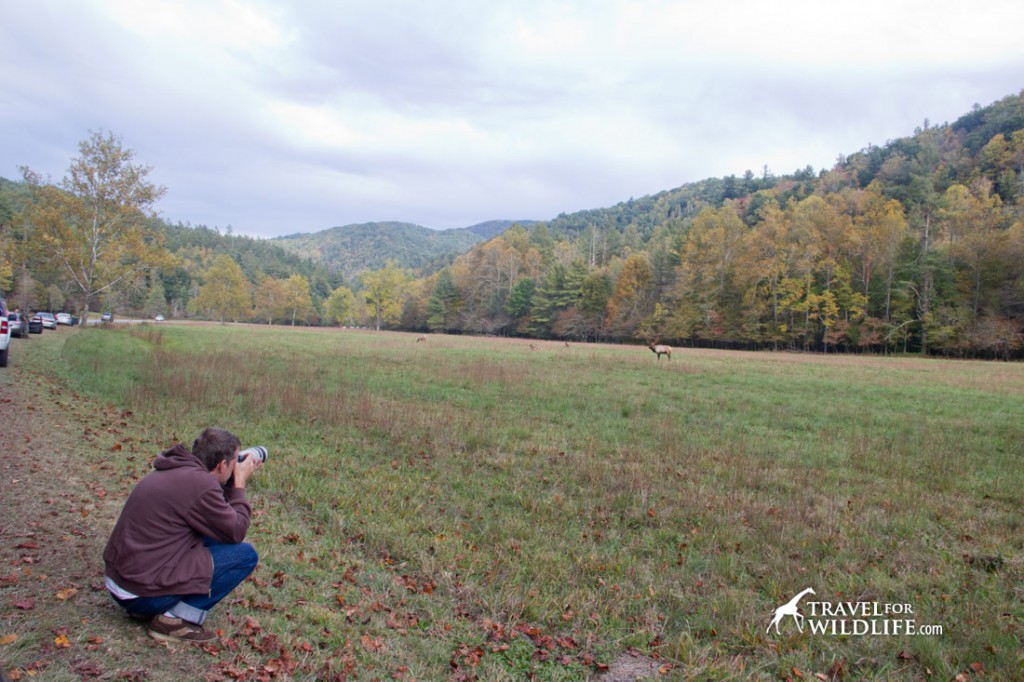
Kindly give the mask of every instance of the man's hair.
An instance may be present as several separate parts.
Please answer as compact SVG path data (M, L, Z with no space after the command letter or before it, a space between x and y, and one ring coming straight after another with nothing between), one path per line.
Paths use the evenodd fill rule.
M193 454L200 459L210 472L222 461L228 461L236 455L236 451L240 446L240 439L226 429L214 427L208 427L195 440L192 447Z

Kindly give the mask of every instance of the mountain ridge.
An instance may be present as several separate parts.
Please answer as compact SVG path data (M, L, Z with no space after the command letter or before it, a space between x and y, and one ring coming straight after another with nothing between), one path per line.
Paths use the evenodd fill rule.
M436 230L413 223L394 221L377 221L336 226L312 233L297 233L267 240L295 254L312 260L326 267L329 272L336 273L345 279L351 279L363 271L383 268L389 260L401 267L418 271L439 268L478 243L491 239L515 224L529 225L537 221L530 220L516 221L495 219L462 228Z

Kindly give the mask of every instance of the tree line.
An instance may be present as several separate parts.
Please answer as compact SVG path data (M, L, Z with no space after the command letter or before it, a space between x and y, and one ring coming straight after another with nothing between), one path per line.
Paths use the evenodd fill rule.
M730 347L859 352L920 352L962 357L1020 358L1024 345L1024 95L976 109L951 125L925 125L912 136L839 158L832 169L815 173L810 167L782 177L764 172L707 180L616 205L511 228L448 262L415 271L393 260L349 278L268 242L158 220L150 211L163 192L113 134L92 134L60 184L47 183L24 167L22 183L0 182L0 290L31 301L30 307L99 306L182 317L289 324L340 324L415 331L507 335L584 341L631 340Z

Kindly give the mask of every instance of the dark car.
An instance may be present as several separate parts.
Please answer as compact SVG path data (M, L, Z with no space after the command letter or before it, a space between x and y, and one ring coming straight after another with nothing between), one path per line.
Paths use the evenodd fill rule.
M21 312L11 312L8 316L9 324L11 331L12 337L26 338L29 332L29 328L28 320L22 316Z
M43 319L39 314L34 314L28 321L28 331L32 334L41 334L44 328Z

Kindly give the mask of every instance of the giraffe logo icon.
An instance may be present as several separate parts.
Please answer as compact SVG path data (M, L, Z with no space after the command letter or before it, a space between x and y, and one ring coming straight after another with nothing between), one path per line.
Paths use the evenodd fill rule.
M776 609L773 618L766 631L769 632L774 625L777 634L780 634L779 626L783 618L788 615L793 617L800 632L803 633L803 625L804 617L798 610L799 601L807 594L816 594L812 588L806 588L786 603Z

